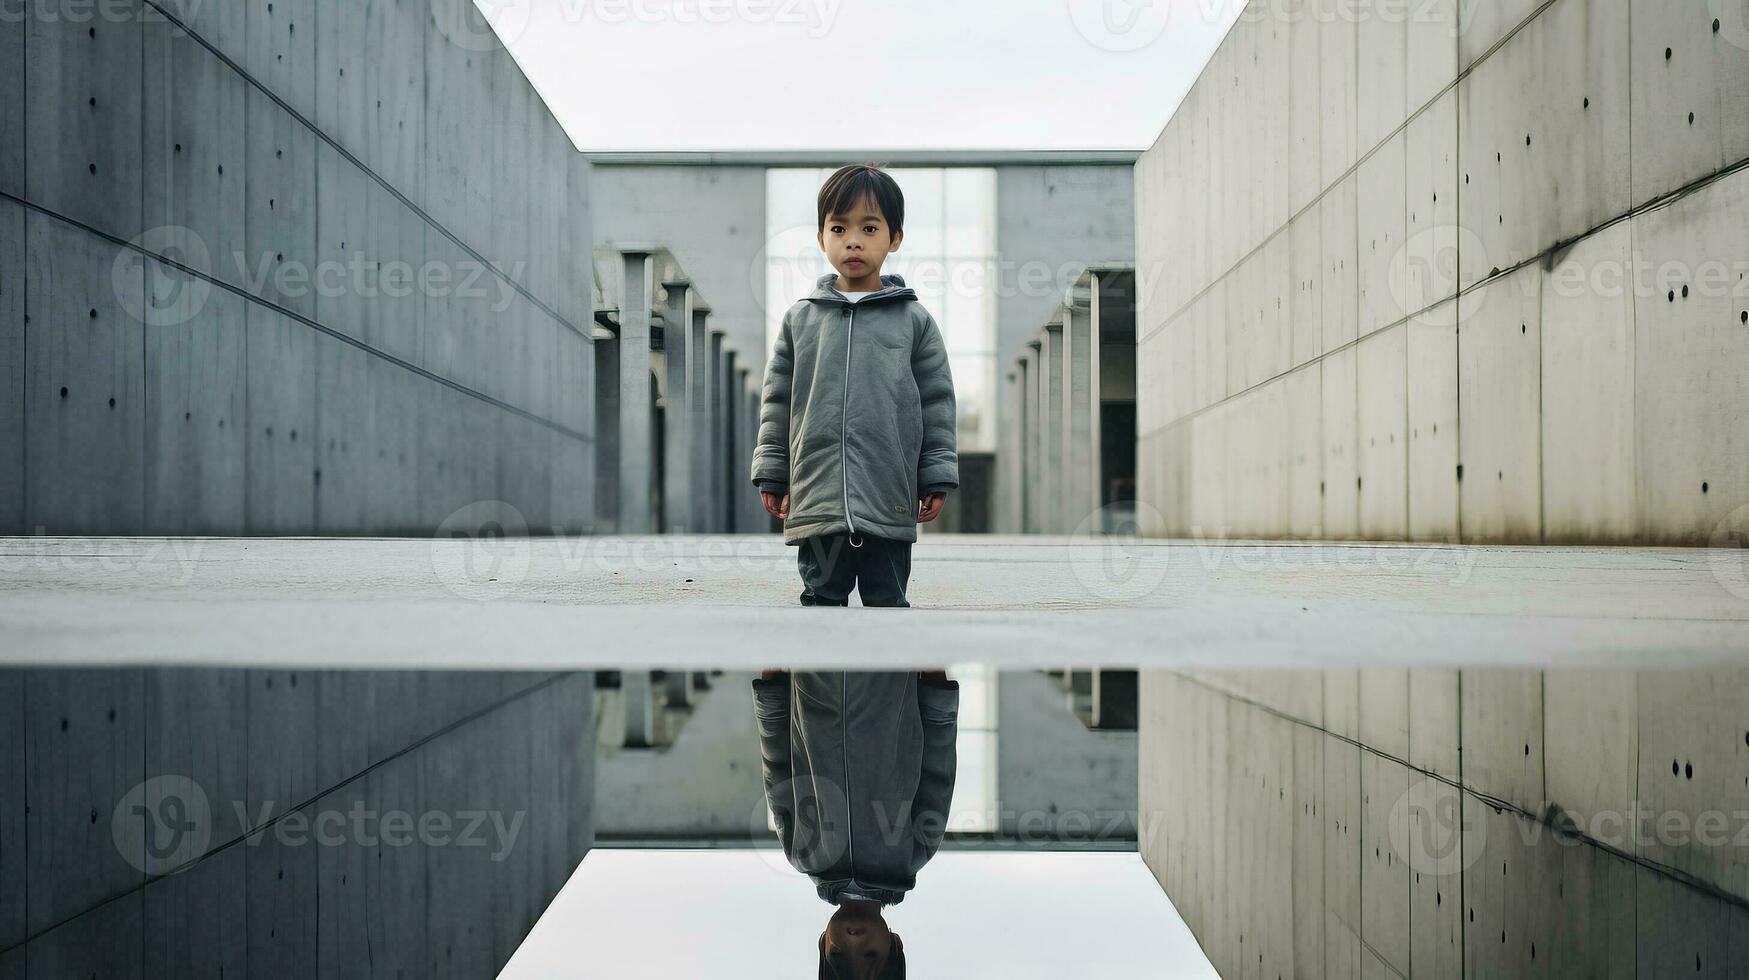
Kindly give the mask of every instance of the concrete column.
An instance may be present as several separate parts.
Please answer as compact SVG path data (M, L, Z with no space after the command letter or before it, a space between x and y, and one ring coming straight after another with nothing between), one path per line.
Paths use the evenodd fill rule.
M1071 532L1099 506L1095 468L1099 452L1099 431L1092 426L1097 414L1098 392L1091 384L1096 368L1098 349L1084 278L1071 287L1071 295L1064 309L1064 378L1063 395L1066 408L1063 418L1062 444L1064 448L1063 481L1059 523L1063 531Z
M594 409L595 413L595 524L598 531L605 533L616 532L619 527L619 473L621 465L619 419L620 392L619 383L619 336L605 327L595 327L593 335L593 355L595 359Z
M721 477L727 464L727 457L722 438L721 408L723 397L724 378L723 367L724 354L723 345L725 337L720 329L712 329L709 333L709 362L706 369L708 388L706 404L708 417L704 431L708 440L704 497L707 508L707 517L700 530L706 533L723 533L725 529L722 516L724 493Z
M666 301L663 312L664 326L665 377L663 518L666 533L684 533L697 529L691 519L692 483L691 376L694 371L689 354L691 289L684 280L664 282Z
M1063 431L1064 404L1063 395L1063 325L1059 322L1046 324L1043 334L1043 363L1041 401L1045 409L1041 435L1043 443L1041 451L1042 477L1041 481L1043 525L1041 529L1047 533L1063 533L1060 521L1064 460Z
M762 513L756 490L746 478L752 455L752 447L757 434L757 419L753 398L749 390L754 383L754 377L749 366L744 365L738 370L737 385L735 391L735 413L738 421L734 470L729 484L737 517L737 529L741 534L761 530L755 511Z
M620 336L618 364L620 397L619 428L618 531L625 534L646 534L654 531L653 508L655 471L653 455L653 423L649 407L652 397L650 385L651 357L649 251L623 251L620 303Z
M758 437L761 381L752 380L743 395L746 406L747 431L746 454L750 468L752 449ZM757 488L743 478L739 484L744 490L748 504L749 523L747 529L755 533L769 531L771 519L764 509Z
M690 469L693 474L691 508L688 520L692 529L701 532L710 530L711 444L709 427L712 368L713 363L708 324L709 311L695 303L691 312L689 353L694 368L689 373L689 450L691 454Z
M1021 480L1020 421L1016 410L1012 423L1002 427L998 433L998 455L996 477L996 503L994 532L1007 534L1018 533L1021 525L1019 511ZM1008 403L1018 408L1022 369L1017 360L1003 376L1002 387Z
M649 747L655 744L657 707L655 703L655 693L650 672L638 670L628 670L621 673L621 692L625 725L625 746L630 747Z
M1088 463L1090 505L1095 508L1102 507L1105 496L1104 450L1105 446L1101 404L1104 390L1102 376L1104 368L1102 352L1108 333L1101 318L1116 309L1102 310L1101 291L1105 284L1103 277L1114 273L1095 273L1091 274L1088 293L1089 347L1089 443L1091 451ZM1113 519L1107 513L1096 531L1102 530ZM1134 345L1133 321L1129 333L1131 350ZM1115 275L1128 276L1134 273L1120 272Z
M1038 380L1040 373L1040 343L1036 340L1029 342L1022 358L1022 400L1020 404L1022 421L1022 493L1023 533L1037 533L1040 529L1039 519L1040 483L1039 428L1041 423Z
M716 415L720 463L713 477L719 488L718 509L718 523L723 533L734 533L735 525L732 507L733 496L730 482L738 461L734 446L733 433L734 392L737 367L735 350L724 347L719 365L719 382L718 399L714 406Z

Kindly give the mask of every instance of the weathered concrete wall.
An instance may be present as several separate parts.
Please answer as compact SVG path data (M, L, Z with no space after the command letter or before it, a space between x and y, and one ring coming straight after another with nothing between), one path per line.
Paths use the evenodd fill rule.
M399 3L382 0L203 2L188 0L116 0L100 4L30 4L0 21L0 77L6 78L0 213L0 456L0 529L57 533L427 533L463 505L486 498L510 501L535 531L590 526L593 482L587 187L581 158L469 0Z
M1546 3L1259 0L1242 17L1136 171L1139 302L1139 494L1159 533L1509 542L1634 541L1700 544L1749 529L1749 457L1741 435L1749 399L1749 172L1749 115L1739 94L1749 88L1749 14L1742 1L1562 0Z
M1749 696L1749 671L1569 672L1381 669L1262 673L1144 674L1141 691L1139 787L1142 853L1220 972L1230 976L1735 977L1749 970L1749 742L1741 711Z
M500 968L593 843L593 675L170 669L0 671L0 976L490 976Z

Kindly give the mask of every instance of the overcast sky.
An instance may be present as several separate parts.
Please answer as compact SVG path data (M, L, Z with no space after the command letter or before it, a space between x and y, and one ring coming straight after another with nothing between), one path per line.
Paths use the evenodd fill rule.
M861 149L1144 149L1152 143L1238 13L1236 0L579 0L476 0L581 150Z

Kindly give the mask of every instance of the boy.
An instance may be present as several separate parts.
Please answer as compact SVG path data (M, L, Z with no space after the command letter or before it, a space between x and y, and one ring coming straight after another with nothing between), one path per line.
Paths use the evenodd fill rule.
M752 683L764 790L788 864L811 877L818 897L835 907L817 942L821 977L873 978L905 975L905 955L899 934L890 930L882 912L916 887L918 871L936 855L944 836L956 779L959 685L941 670L918 672L830 672L767 670Z
M766 373L751 475L767 512L784 521L784 544L797 546L803 606L847 606L854 585L864 606L906 607L911 545L917 540L917 524L934 520L942 511L947 491L957 488L956 402L946 349L937 324L899 275L880 275L883 262L902 242L904 199L894 179L874 166L854 165L837 170L823 185L817 200L818 243L837 273L820 276L814 291L787 311Z

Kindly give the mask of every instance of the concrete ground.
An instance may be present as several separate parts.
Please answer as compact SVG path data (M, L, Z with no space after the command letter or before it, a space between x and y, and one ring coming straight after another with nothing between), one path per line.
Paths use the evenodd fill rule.
M795 550L773 535L482 539L188 538L0 538L0 663L185 664L530 669L609 667L924 667L977 660L1012 668L1075 665L1201 667L1378 665L1656 666L1749 660L1749 550L1482 547L1304 543L1225 543L935 534L914 547L909 610L801 608Z

